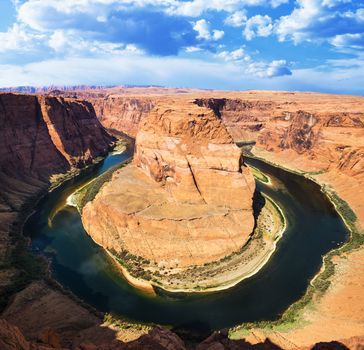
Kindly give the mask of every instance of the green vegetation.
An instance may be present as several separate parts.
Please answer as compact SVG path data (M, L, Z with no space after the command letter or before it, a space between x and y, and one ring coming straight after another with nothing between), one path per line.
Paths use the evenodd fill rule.
M12 269L16 270L15 274L12 278L11 285L2 288L0 295L0 310L2 310L6 305L10 297L15 293L23 289L30 283L33 281L40 280L47 276L47 262L43 257L34 255L29 249L27 239L21 236L22 237L18 237L18 241L11 254L7 263L0 267L3 269Z
M326 172L325 170L322 170L318 171L314 171L306 172L302 171L302 174L309 175L318 175L322 174Z
M76 203L79 211L82 212L82 210L87 203L93 200L103 185L111 180L113 174L116 170L120 169L130 162L128 161L117 165L111 168L96 178L74 193Z
M329 198L334 204L337 210L345 219L347 221L352 224L356 223L357 218L356 214L354 212L350 207L347 202L341 199L335 192L331 191L326 191L326 193Z
M146 267L150 266L150 261L140 256L137 256L132 254L126 250L123 250L119 253L112 249L108 251L117 261L121 265L128 270L129 274L136 278L140 278L148 281L152 280L152 275L150 271L145 270Z
M262 172L258 169L252 166L249 166L252 171L253 176L260 181L264 183L269 184L270 182L270 180L268 176L267 176Z
M131 320L119 316L115 316L109 313L106 313L103 320L105 324L111 325L119 329L120 330L129 330L136 331L144 333L147 333L156 325L152 324L148 324L139 322L135 322Z

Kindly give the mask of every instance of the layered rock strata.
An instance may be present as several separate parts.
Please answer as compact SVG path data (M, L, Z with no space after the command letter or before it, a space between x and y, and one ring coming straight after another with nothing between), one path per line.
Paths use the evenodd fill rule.
M252 209L252 199L255 188L254 180L248 168L244 166L240 150L234 143L230 135L213 112L188 101L182 103L159 104L142 122L137 136L135 155L133 163L115 173L111 181L105 184L92 202L87 203L82 212L82 219L86 230L98 244L118 255L124 251L155 263L175 267L183 267L201 264L219 259L241 248L247 241L252 232L254 224Z
M113 129L121 131L132 137L136 135L140 121L146 117L157 103L157 99L154 99L147 96L131 97L125 96L125 97L114 95L112 95L102 99L96 98L91 100L97 115L104 126L109 129Z
M256 142L254 151L257 155L287 167L316 177L320 183L333 187L340 197L349 202L360 219L357 223L364 227L364 202L356 199L364 193L364 98L354 96L339 96L323 94L276 92L253 92L232 95L227 98L200 98L195 101L200 105L207 106L219 114L224 124L237 142L248 143L252 141Z
M21 226L33 205L40 196L44 194L54 180L75 169L90 164L97 158L106 154L113 142L113 138L108 134L97 119L93 108L90 103L78 100L38 96L9 94L0 94L0 231L0 303L2 308L12 292L24 287L30 282L32 273L34 278L42 278L35 273L34 261L26 254L21 231Z

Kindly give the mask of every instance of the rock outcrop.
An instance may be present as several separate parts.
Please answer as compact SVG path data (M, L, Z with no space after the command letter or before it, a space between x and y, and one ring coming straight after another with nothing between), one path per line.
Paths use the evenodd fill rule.
M7 94L0 94L0 137L2 141L2 146L0 150L0 171L7 176L19 178L30 176L42 180L47 181L51 175L68 172L71 168L84 166L91 163L95 158L106 153L111 145L112 137L106 132L97 119L92 105L85 101L50 97Z
M21 236L20 229L26 206L30 201L37 198L46 191L52 181L63 174L91 163L96 158L106 154L114 140L105 130L97 119L92 105L86 101L40 96L10 94L0 94L0 221L0 262L2 266L0 273L0 298L2 305L5 301L8 289L22 272L15 268L13 249L18 243Z
M0 346L1 350L66 350L147 350L186 350L185 344L177 335L170 331L157 326L149 332L138 339L127 343L119 340L115 337L105 336L99 331L99 338L91 337L77 343L61 345L65 343L55 331L48 327L41 330L36 338L26 338L19 328L10 323L4 319L0 319ZM97 334L97 328L93 331Z
M258 156L280 165L306 174L333 191L353 209L357 218L355 225L363 231L364 223L364 203L362 199L364 192L364 146L363 142L364 138L364 98L357 96L344 96L309 93L262 91L249 91L245 92L216 92L192 94L183 98L195 99L199 105L209 108L220 118L235 141L244 144L256 143L253 152ZM337 281L343 281L344 275L340 274L327 294L317 306L318 310L315 317L310 310L307 316L312 325L286 334L287 340L284 347L289 347L289 341L306 346L323 339L327 340L338 339L339 334L349 337L355 335L362 335L362 317L354 317L363 306L359 296L362 291L362 268L351 253L347 266L343 263L344 259L337 263L337 270L346 271L345 284ZM352 274L356 274L358 281L354 279ZM357 287L353 288L353 280ZM332 322L334 314L336 322ZM278 334L276 340L282 337ZM350 301L346 298L350 294ZM362 248L358 254L362 254Z
M247 241L253 229L254 221L252 210L252 199L255 187L254 180L248 168L244 166L240 151L227 131L212 111L200 107L189 101L182 103L174 101L172 103L159 105L143 121L137 136L134 163L116 172L110 182L104 185L94 200L85 206L82 213L82 219L86 230L97 243L109 250L118 254L125 250L131 254L159 264L164 264L171 267L184 267L214 261L240 249Z
M130 136L135 137L138 129L139 122L147 116L157 102L157 100L146 96L133 97L112 95L104 98L95 98L91 100L96 112L96 113L104 127L121 131Z

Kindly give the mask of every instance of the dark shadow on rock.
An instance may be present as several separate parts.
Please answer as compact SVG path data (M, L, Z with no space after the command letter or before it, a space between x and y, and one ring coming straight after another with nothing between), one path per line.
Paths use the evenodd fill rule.
M261 193L261 192L256 189L254 193L253 200L253 213L255 221L254 227L254 231L256 229L257 223L258 218L264 206L265 206L266 200Z
M212 334L212 329L205 323L198 321L192 322L178 326L174 327L171 331L179 336L185 342L188 347L194 347Z
M336 341L331 341L333 342L322 342L315 344L312 348L312 350L349 350L349 348L345 346L345 345L341 343Z
M263 350L281 350L281 348L272 342L267 338L263 343L254 344L254 345L244 340L245 339L239 340L232 340L228 338L228 330L221 330L223 331L213 333L210 337L198 345L197 344L196 350L248 350L252 349Z

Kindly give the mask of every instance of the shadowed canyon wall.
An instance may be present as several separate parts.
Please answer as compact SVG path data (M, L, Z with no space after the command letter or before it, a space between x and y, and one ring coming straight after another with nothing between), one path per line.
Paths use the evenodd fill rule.
M0 94L0 137L1 143L0 158L0 260L3 265L0 275L2 292L18 273L13 266L8 265L12 258L12 252L16 239L10 235L18 231L19 215L23 210L26 203L47 189L51 181L73 169L82 167L91 163L96 158L105 154L111 146L113 139L104 129L97 119L92 105L88 102L61 98L10 94Z

